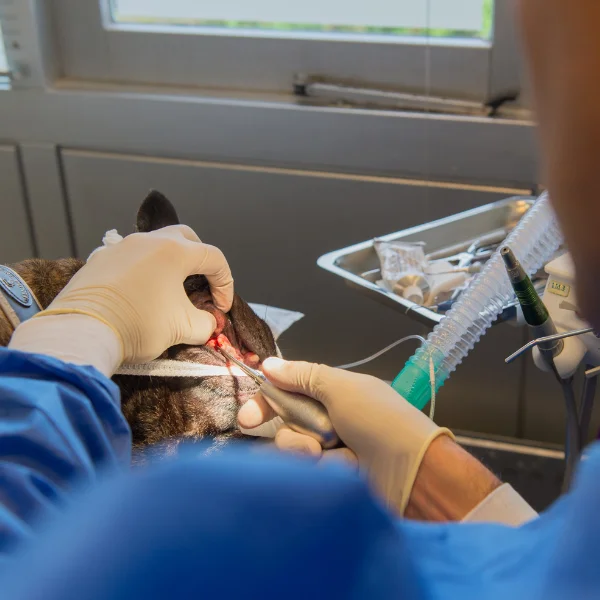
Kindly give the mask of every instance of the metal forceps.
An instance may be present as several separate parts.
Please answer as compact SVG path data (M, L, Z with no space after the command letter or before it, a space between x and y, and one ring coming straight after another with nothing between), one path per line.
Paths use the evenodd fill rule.
M293 430L310 436L317 440L323 448L329 449L338 445L340 441L324 406L319 402L304 395L282 390L271 383L262 372L251 368L231 355L223 349L218 349L225 358L238 367L258 384L260 392L277 415Z
M433 252L427 255L427 259L431 262L441 260L456 263L456 267L461 268L469 267L472 263L482 261L491 257L495 250L498 244L504 240L507 234L506 229L501 229L491 232L478 238L467 244L458 244L453 247Z

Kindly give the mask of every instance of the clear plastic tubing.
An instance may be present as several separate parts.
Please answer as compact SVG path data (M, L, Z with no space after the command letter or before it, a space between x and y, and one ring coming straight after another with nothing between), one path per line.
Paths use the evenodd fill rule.
M391 386L413 405L420 409L424 408L431 398L430 361L433 361L435 376L435 390L439 389L491 325L514 294L498 249L481 272L448 313L432 331L424 344L409 360L393 382ZM550 260L562 242L562 236L547 194L543 193L526 213L503 243L511 248L529 275L534 273Z

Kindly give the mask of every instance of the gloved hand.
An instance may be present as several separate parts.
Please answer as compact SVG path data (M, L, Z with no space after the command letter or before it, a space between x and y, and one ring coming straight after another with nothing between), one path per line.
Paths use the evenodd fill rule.
M203 344L209 339L216 327L215 318L208 312L199 310L192 305L184 290L183 283L186 277L193 274L204 274L208 279L215 305L223 311L230 311L233 299L233 280L225 257L217 248L202 243L195 233L187 226L175 225L148 233L137 233L127 236L121 242L98 250L89 259L86 265L77 273L46 310L39 313L31 321L53 315L87 315L111 328L122 344L122 361L129 363L143 362L156 358L167 348L180 343Z
M357 457L359 468L367 474L374 487L389 507L402 515L408 503L415 478L424 455L433 440L443 434L454 437L448 429L438 427L424 414L407 402L387 384L371 376L353 373L325 366L303 362L288 362L275 358L269 358L263 362L263 372L275 384L283 389L302 393L323 403L341 440ZM284 427L278 431L274 442L280 449L327 457L329 452L338 455L349 450L335 450L322 452L320 445L314 439ZM251 428L273 418L273 413L263 397L259 395L243 405L238 416L241 427Z

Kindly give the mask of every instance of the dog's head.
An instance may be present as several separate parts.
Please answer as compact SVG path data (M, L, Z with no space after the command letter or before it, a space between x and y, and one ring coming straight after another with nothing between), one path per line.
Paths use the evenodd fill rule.
M141 447L160 443L166 449L176 447L181 440L198 440L207 437L235 436L237 431L236 418L240 406L256 392L256 385L249 378L227 375L196 378L123 376L115 376L114 380L121 389L123 411L132 429L134 446ZM213 339L205 346L180 345L166 349L161 358L225 367L226 361L215 348L216 339L248 364L255 367L266 358L277 354L277 348L271 331L267 324L257 316L246 302L236 294L230 312L225 314L214 305L207 279L202 275L194 275L187 278L183 285L191 301L197 308L211 312L215 316L218 325ZM47 307L84 263L75 259L65 259L54 261L32 259L10 266L20 275L33 291L43 308ZM180 223L174 207L162 194L152 191L138 210L136 229L141 233ZM0 312L0 344L7 345L13 330Z

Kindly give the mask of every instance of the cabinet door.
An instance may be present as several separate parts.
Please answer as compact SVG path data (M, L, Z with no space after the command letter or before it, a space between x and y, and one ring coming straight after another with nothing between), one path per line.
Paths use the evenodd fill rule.
M347 288L341 280L317 267L316 260L328 251L466 210L510 195L510 191L425 185L401 180L173 160L69 150L63 152L63 163L78 254L85 259L108 229L116 228L122 234L132 232L137 208L151 187L161 191L174 202L182 221L195 229L202 240L220 247L230 263L238 291L246 300L303 312L307 316L281 338L281 348L285 357L340 365L363 358L407 334L427 332L414 321ZM489 334L453 376L440 395L438 407L440 421L458 427L508 435L514 434L519 386L519 367L505 367L503 357L522 344L522 332L511 327L501 327ZM362 368L366 371L390 381L416 348L409 342Z
M0 264L10 263L35 256L34 249L22 180L21 171L16 148L12 146L0 146Z

